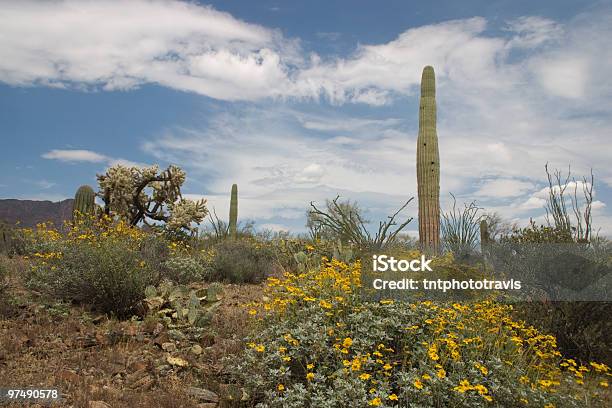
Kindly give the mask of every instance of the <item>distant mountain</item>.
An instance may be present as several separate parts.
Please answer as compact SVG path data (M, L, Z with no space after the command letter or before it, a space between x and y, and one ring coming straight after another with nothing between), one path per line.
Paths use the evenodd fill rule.
M63 225L63 221L71 219L74 199L68 199L58 202L11 199L0 199L0 221L3 221L10 225L15 225L18 221L22 227L34 227L38 223L51 221L58 227Z

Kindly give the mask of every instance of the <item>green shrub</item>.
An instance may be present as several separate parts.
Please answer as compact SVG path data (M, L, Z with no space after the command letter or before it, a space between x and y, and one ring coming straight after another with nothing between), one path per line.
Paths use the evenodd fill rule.
M599 361L612 366L612 351L610 347L610 338L612 334L612 322L610 318L612 314L612 303L608 302L526 302L515 305L515 315L529 322L541 330L555 335L559 349L565 355L571 356L583 362Z
M542 284L540 292L546 296L552 295L552 301L521 302L516 305L516 315L544 331L553 334L557 339L559 349L566 355L571 356L582 361L601 361L607 364L612 364L612 354L609 341L612 331L612 324L609 317L612 313L612 303L597 301L570 301L564 298L555 298L555 285L545 285L551 279L544 274L551 270L559 274L550 276L563 278L569 282L588 282L594 279L589 272L602 270L607 264L608 270L612 262L612 248L607 240L600 238L593 239L590 243L576 243L568 229L552 226L538 226L532 221L528 227L516 230L510 235L502 238L500 244L493 245L495 256L499 256L504 248L507 254L506 262L512 276L523 273L531 280ZM571 268L566 272L566 265L562 256L567 253L575 255L578 260L586 259L583 267L579 262L575 268ZM605 293L604 283L599 283L598 288ZM533 274L533 278L528 275Z
M144 290L149 285L157 283L158 275L153 266L142 257L142 253L128 242L120 240L105 240L96 245L83 244L67 245L62 248L61 257L57 262L41 263L33 272L29 282L31 286L57 298L83 304L89 304L103 312L111 313L123 318L133 312L138 304L144 297Z
M274 255L270 247L266 244L253 239L241 239L237 240L227 240L215 245L214 250L215 254L211 264L211 274L210 279L220 281L225 281L235 283L256 283L260 282L264 279L273 271L274 259Z
M573 243L574 241L570 232L565 229L552 226L537 225L533 220L531 220L529 226L521 229L516 229L510 234L501 238L501 242L524 243Z
M177 283L189 283L203 280L208 276L208 271L202 260L199 257L190 255L180 255L178 256L174 256L163 263L164 269L164 276Z
M155 237L123 222L115 223L108 218L90 223L80 221L66 228L66 232L62 233L42 226L33 231L30 237L32 268L27 277L27 285L55 298L90 305L101 311L124 317L135 311L138 304L144 297L144 291L147 286L157 284L159 280L158 263L153 263L147 258L146 243Z

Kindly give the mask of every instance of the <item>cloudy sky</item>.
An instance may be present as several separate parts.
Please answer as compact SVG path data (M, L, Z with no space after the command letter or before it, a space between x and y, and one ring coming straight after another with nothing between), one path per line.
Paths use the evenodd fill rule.
M438 123L443 207L448 208L451 191L462 202L475 199L480 206L520 223L543 216L546 181L544 166L566 169L569 164L576 176L595 173L595 222L606 236L612 234L612 79L612 3L608 1L431 1L221 1L215 2L143 1L60 1L36 2L14 0L0 4L0 134L2 141L0 198L61 199L72 196L80 184L95 184L95 175L114 163L177 164L188 170L185 194L205 197L220 215L227 213L231 183L239 184L241 219L254 219L259 227L302 230L309 201L322 202L337 195L360 202L371 220L381 219L416 193L416 148L419 79L424 65L433 65L437 78ZM406 215L417 215L416 203L408 207Z

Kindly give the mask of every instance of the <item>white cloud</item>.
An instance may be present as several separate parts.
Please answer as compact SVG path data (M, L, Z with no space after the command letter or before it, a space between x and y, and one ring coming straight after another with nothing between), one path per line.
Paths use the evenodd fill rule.
M97 163L104 163L109 166L113 166L118 164L126 166L132 166L141 167L146 166L145 164L133 162L125 159L117 158L113 158L90 150L70 149L54 149L41 155L42 158L70 163L84 162Z
M561 25L549 19L536 16L524 16L509 22L507 29L510 32L515 34L508 44L508 48L533 48L541 45L547 42L562 39L563 29Z
M534 186L534 183L511 179L505 179L501 179L485 180L478 190L473 194L478 197L489 198L504 198L520 196L531 190Z
M607 205L603 202L598 200L596 200L592 202L592 206L591 207L593 211L599 211L605 208L606 206Z
M91 162L96 163L105 162L109 160L109 158L105 156L95 152L87 150L76 150L78 149L62 150L55 149L45 153L41 157L48 159L57 160L65 162Z
M305 213L311 200L320 203L337 195L359 201L370 211L373 221L383 219L414 193L416 177L414 163L405 157L415 157L416 136L390 130L387 119L369 123L361 129L357 126L351 133L351 144L338 144L336 135L333 131L326 137L308 135L309 129L304 128L303 114L288 110L272 110L251 108L223 114L213 118L208 128L201 131L176 130L145 144L143 149L158 159L186 166L189 180L199 180L211 192L204 196L219 214L226 214L229 207L229 192L232 184L237 182L240 196L240 216L265 222L281 224L287 220L292 220L292 229L303 229ZM333 129L335 123L351 123L351 118L329 114L325 116L309 115L309 123L325 124L325 129ZM185 192L194 193L195 186L188 183Z
M553 95L568 98L581 98L585 96L588 83L588 77L589 71L588 62L582 58L563 55L558 55L560 56L544 58L540 60L533 61L532 68L534 72L541 84L547 91Z
M143 83L156 83L178 89L195 92L221 99L251 99L274 94L275 87L282 87L286 79L285 65L295 61L294 42L285 39L276 31L244 22L210 7L184 2L165 0L152 1L138 0L127 2L104 0L93 2L68 0L55 2L20 1L4 4L0 16L1 37L0 80L15 85L37 84L63 86L81 85L102 87L106 89L128 89ZM280 61L281 52L284 62Z
M397 95L412 95L418 86L423 65L434 65L439 83L448 93L459 92L469 100L485 91L516 92L516 85L533 81L553 96L584 99L593 92L603 95L609 84L602 89L596 81L605 81L612 65L612 58L605 40L611 36L610 13L605 12L589 19L577 20L565 26L546 18L527 16L509 22L503 35L486 34L487 20L479 16L407 29L392 41L382 44L362 44L348 57L323 59L315 53L305 56L298 40L286 38L277 30L246 22L207 6L170 0L135 0L127 3L114 0L38 2L28 0L6 4L0 14L1 37L0 80L13 85L38 85L82 88L129 89L148 82L224 100L255 100L263 98L324 98L335 104L350 102L378 106L392 103ZM512 53L526 50L530 53L510 59Z
M49 189L57 185L57 183L42 179L35 182L36 185L41 188L47 190L45 189Z

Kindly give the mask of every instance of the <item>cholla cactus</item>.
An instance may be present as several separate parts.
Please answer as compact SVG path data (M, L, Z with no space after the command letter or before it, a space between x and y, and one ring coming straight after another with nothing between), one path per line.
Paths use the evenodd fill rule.
M105 205L104 212L109 215L121 217L132 225L136 225L141 222L147 223L149 221L166 223L165 227L169 230L176 231L183 229L192 230L191 223L200 223L207 214L206 201L202 200L196 202L182 198L181 187L186 178L186 173L178 167L171 165L165 170L160 172L158 166L142 167L116 165L108 169L105 174L97 176L100 190L99 194L103 199Z
M196 223L198 224L202 222L207 213L207 210L203 202L199 202L188 200L182 200L171 204L167 207L170 213L167 223L168 229L175 231L182 229L193 231L192 223Z

